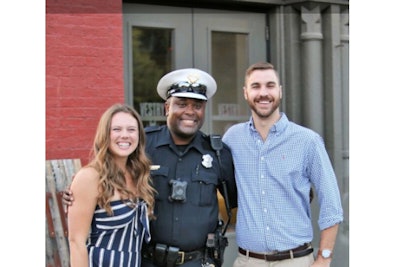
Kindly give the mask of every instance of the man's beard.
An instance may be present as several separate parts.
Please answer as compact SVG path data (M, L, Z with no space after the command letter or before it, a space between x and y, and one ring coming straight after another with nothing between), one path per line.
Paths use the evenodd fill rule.
M270 109L266 110L265 109L257 108L255 101L259 101L259 99L249 102L250 107L259 118L264 118L264 119L268 118L279 108L280 104L280 99L277 100L273 99L272 105ZM270 100L269 98L268 100Z

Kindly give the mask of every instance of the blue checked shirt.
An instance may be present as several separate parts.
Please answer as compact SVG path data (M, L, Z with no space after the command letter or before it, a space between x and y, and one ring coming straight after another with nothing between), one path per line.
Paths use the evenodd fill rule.
M238 246L244 249L259 253L266 252L287 250L312 241L313 235L311 210L309 202L309 195L311 184L314 185L319 202L320 208L318 223L321 230L327 228L343 221L343 212L336 178L322 139L316 132L289 121L286 115L282 111L280 120L272 126L265 143L254 127L252 119L247 122L234 125L224 134L223 141L231 148L235 167L235 173L238 192L238 206L236 230L236 238Z

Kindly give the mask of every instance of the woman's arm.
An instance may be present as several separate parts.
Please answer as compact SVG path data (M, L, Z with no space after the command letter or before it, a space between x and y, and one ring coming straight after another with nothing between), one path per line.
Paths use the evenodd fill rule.
M88 259L88 255L86 246L86 242L90 229L91 222L93 217L94 211L96 207L98 194L98 188L99 174L92 168L82 168L76 175L71 185L71 189L74 193L74 205L69 207L68 216L68 222L70 254L70 259L71 267L85 267L89 266Z

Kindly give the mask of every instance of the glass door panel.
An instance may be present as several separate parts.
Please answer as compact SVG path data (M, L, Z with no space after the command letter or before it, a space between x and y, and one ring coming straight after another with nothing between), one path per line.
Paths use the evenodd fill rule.
M248 53L244 52L249 50L248 43L248 33L237 33L214 31L211 34L212 63L213 75L218 82L218 90L212 100L212 125L213 133L222 134L232 125L238 122L246 120L250 117L246 102L244 101L242 88L245 70L249 61Z
M141 114L144 126L165 124L164 100L160 98L155 89L159 79L166 73L172 70L173 63L172 48L172 41L173 29L165 29L145 27L132 27L132 53L133 57L132 61L134 65L132 69L133 92L134 96L133 102L136 110Z

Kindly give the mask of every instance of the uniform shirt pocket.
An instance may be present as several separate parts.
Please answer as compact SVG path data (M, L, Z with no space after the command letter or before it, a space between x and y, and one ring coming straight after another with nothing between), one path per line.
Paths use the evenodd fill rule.
M217 200L216 188L218 184L218 178L216 174L210 170L202 169L192 172L192 181L189 194L188 195L190 199L195 205L204 206L210 206L214 204Z
M168 177L169 172L169 168L165 166L161 166L157 169L151 170L150 173L151 177L153 181L153 185L157 192L154 199L159 200L164 199L168 199L169 190Z

